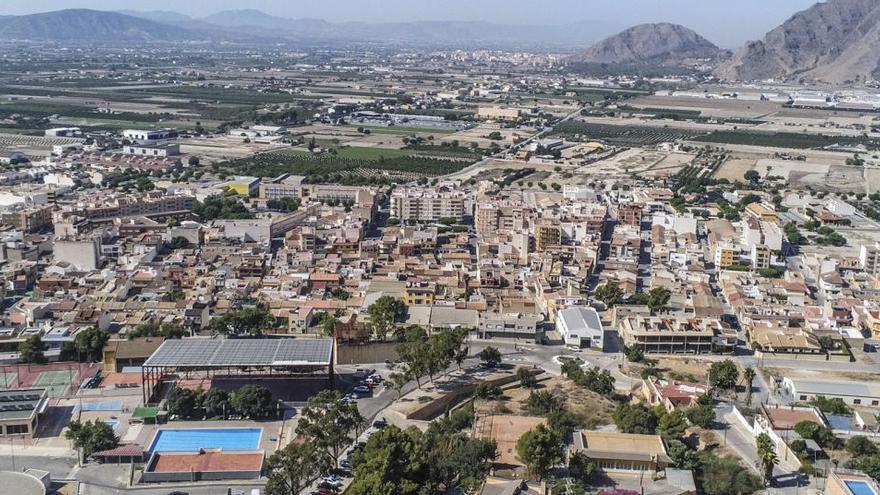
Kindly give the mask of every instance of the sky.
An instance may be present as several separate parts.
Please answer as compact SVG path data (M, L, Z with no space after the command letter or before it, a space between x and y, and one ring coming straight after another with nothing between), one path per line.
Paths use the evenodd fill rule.
M817 0L320 0L124 0L0 0L0 15L16 15L70 8L89 8L103 10L173 10L196 17L228 9L258 9L274 15L292 18L308 17L336 21L474 20L519 24L558 24L580 20L596 20L609 21L622 26L646 22L672 22L686 25L724 48L735 48L747 41L761 38L765 32L775 27L796 12L812 5Z

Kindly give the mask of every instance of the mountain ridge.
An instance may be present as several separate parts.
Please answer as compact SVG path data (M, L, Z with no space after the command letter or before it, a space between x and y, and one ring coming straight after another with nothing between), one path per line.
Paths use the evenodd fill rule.
M766 34L763 39L751 42L736 52L731 59L716 70L716 75L724 80L737 81L772 79L792 80L797 79L812 80L830 83L850 83L880 78L880 51L875 48L880 45L880 3L875 0L831 0L815 5L795 14L779 26Z
M727 53L694 31L679 24L665 23L646 23L634 26L604 39L569 59L572 63L593 63L679 65L694 60L723 58Z

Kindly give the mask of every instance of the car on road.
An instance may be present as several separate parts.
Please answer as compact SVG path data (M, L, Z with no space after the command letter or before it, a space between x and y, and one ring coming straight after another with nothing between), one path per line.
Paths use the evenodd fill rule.
M178 491L173 491L168 494L169 495L189 495L188 492Z
M354 392L358 394L364 394L362 395L370 394L371 390L368 386L360 385L353 388L353 392Z
M387 425L388 427L388 421L383 418L373 422L372 426L377 429L381 429L386 427Z

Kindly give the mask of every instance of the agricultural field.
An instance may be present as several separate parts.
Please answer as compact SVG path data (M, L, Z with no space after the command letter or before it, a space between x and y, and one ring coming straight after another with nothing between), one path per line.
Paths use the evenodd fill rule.
M554 136L576 141L590 141L594 140L603 141L618 146L638 147L643 146L653 146L665 142L694 139L703 134L697 131L663 127L633 126L625 126L588 123L580 121L569 121L556 126L553 133Z
M814 149L837 145L848 146L863 145L870 149L880 149L880 140L862 137L829 136L814 134L780 133L769 133L738 131L716 131L709 134L693 138L694 141L710 143L742 145L788 149Z
M328 179L343 180L347 176L364 176L362 170L381 171L394 175L431 176L443 175L455 172L472 164L476 160L467 160L410 155L406 150L395 150L368 148L338 148L335 155L329 152L314 154L288 148L283 150L264 153L248 157L217 164L217 168L224 170L231 174L250 175L262 177L275 177L285 173L304 176L316 182L323 182Z

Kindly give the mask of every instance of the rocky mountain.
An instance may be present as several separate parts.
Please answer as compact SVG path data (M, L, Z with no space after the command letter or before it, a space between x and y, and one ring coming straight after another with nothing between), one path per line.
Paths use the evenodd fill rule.
M197 34L175 26L113 12L98 11L85 9L70 9L37 14L0 18L0 38L11 40L93 41L104 41L129 42L158 40L167 41L199 39Z
M726 80L801 79L833 83L857 82L880 77L880 3L876 0L830 0L816 5L796 14L759 41L751 42L737 52L729 62L719 67L715 74Z
M725 56L726 52L695 32L683 26L669 23L654 23L637 25L617 34L602 40L585 51L570 58L570 62L579 63L642 64L679 65L688 61L703 59L716 59Z

